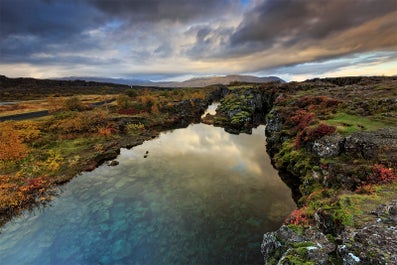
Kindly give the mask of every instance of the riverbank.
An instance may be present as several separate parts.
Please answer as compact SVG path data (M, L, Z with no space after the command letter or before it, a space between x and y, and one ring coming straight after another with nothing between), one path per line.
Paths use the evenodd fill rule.
M259 121L266 117L267 150L282 178L291 188L293 196L299 207L286 221L284 226L275 232L265 234L262 249L266 264L377 264L396 263L396 220L397 178L396 174L397 156L397 79L378 77L357 77L353 78L318 79L297 83L263 85L252 88L246 87L231 88L228 95L222 100L216 116L207 119L217 125L226 127L230 132L248 131ZM371 236L376 232L377 237Z
M0 226L26 209L48 203L57 195L56 187L66 182L83 171L90 171L107 161L113 160L119 153L121 148L131 148L157 136L161 131L188 126L191 122L199 122L202 114L211 101L219 98L220 87L210 87L202 89L182 89L165 91L161 90L129 90L128 94L120 94L115 102L97 107L87 106L77 97L69 97L62 101L56 98L52 99L53 107L58 106L51 116L25 121L10 121L2 122L0 164Z

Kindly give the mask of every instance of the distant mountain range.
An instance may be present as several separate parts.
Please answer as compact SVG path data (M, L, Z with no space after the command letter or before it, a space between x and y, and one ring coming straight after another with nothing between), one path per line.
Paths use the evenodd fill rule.
M138 86L147 86L170 87L202 87L215 84L222 84L226 85L232 82L262 83L269 82L286 82L279 78L274 76L264 77L259 77L247 75L228 75L226 76L219 76L209 77L193 78L185 81L179 82L155 82L147 80L135 79L121 79L111 78L89 77L73 77L56 78L59 80L80 80L97 82L104 83L109 83L129 85Z

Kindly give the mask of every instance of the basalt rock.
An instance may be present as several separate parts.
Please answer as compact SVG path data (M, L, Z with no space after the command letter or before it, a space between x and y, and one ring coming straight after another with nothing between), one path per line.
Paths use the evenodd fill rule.
M397 127L388 128L379 130L374 132L357 132L345 138L344 147L346 153L354 157L363 158L369 160L381 160L393 162L397 162Z
M312 227L306 228L302 228L302 230L295 229L292 227L283 225L278 231L266 233L264 236L263 242L261 246L261 250L264 257L265 264L298 264L308 262L312 262L315 264L319 264L323 265L330 264L331 253L333 253L335 249L335 245L331 242L328 239L323 233L316 228Z
M340 154L343 146L344 139L341 135L337 134L332 134L334 135L327 135L319 139L314 141L312 148L312 149L315 154L316 155L321 158L329 158L334 157Z
M337 249L338 256L343 260L343 264L350 265L362 264L367 265L373 264L377 265L384 264L397 264L397 200L393 200L392 202L378 206L373 212L377 217L374 221L367 224L361 228L355 229L348 229L340 235L338 241L341 242Z

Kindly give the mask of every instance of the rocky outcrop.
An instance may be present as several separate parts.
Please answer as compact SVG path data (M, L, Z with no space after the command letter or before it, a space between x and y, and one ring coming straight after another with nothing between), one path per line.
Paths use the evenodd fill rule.
M217 110L217 113L214 119L214 125L222 127L229 133L238 134L242 132L251 133L252 128L264 122L265 117L272 107L275 97L275 93L268 89L262 88L258 88L256 89L239 89L230 91L227 97L223 98L220 105Z
M327 135L319 139L314 141L312 148L314 154L321 158L329 158L334 157L340 154L342 150L345 139L339 134L334 134L332 135Z
M308 262L312 262L315 264L331 264L330 260L335 249L335 245L320 231L317 228L311 227L307 229L303 229L295 226L285 226L285 225L276 231L265 234L261 248L262 253L264 257L265 264L298 264Z
M368 264L380 265L383 264L397 264L397 200L393 200L391 203L381 205L374 210L373 213L376 217L374 221L367 224L361 228L355 229L350 228L345 231L338 237L337 242L339 242L337 249L338 255L345 265Z
M369 160L374 160L397 161L397 127L388 128L379 130L375 132L358 132L354 133L346 138L344 144L344 149L347 154L359 158L363 158Z
M261 248L262 253L264 257L265 264L298 264L308 262L312 262L316 264L372 265L397 264L397 200L394 200L387 204L382 204L373 211L373 220L358 228L354 228L350 227L342 231L335 240L331 242L327 236L319 229L315 227L304 227L292 225L288 226L284 225L276 231L267 233L264 236ZM323 220L319 220L320 224L325 224Z

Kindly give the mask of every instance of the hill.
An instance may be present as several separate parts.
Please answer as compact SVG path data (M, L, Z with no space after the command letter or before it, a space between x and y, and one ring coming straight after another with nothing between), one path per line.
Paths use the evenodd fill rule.
M83 80L89 82L96 82L118 84L128 85L143 86L171 87L203 87L216 84L220 84L227 85L233 82L256 83L279 82L284 83L285 81L279 78L274 76L264 77L260 77L248 75L228 75L226 76L220 76L206 77L194 78L180 82L175 81L163 82L157 82L148 80L134 79L109 78L93 77L74 77L76 76L69 77L59 78L59 80L67 80L71 81L76 80Z

